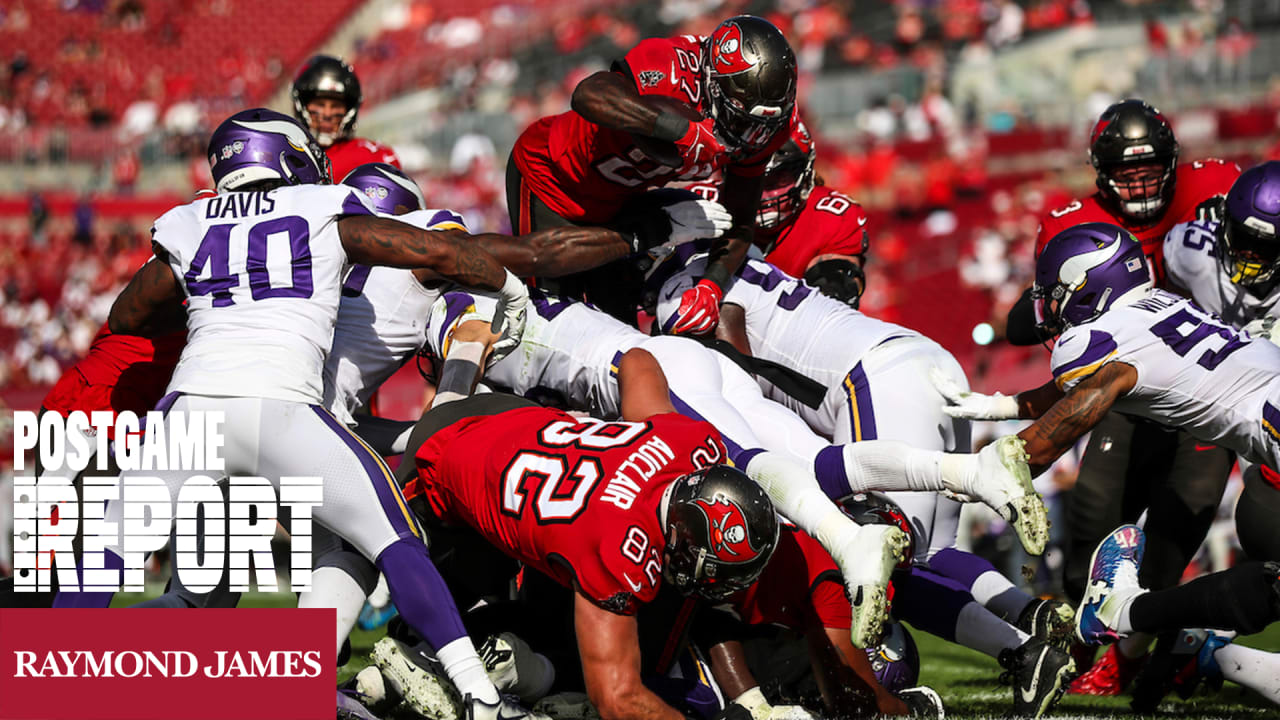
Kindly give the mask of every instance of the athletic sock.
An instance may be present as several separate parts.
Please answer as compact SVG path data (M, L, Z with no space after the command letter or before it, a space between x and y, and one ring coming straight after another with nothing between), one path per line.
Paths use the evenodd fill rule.
M1155 634L1165 631L1188 627L1234 630L1242 634L1258 633L1269 624L1280 619L1280 609L1274 601L1276 578L1280 565L1251 561L1224 571L1201 577L1178 587L1144 593L1135 598L1122 614L1133 630Z
M813 470L824 492L835 500L854 493L872 490L887 491L938 491L943 489L942 461L945 454L939 451L921 450L900 442L875 440L864 442L830 446L819 451L815 459Z
M311 590L300 594L298 601L298 608L334 608L336 613L336 647L340 650L344 642L352 630L363 606L365 595L359 583L346 572L336 567L326 566L315 569L311 576Z
M1005 621L1015 623L1029 604L1037 599L1020 590L988 561L976 555L953 548L946 548L934 554L929 562L929 570L956 581L967 588L977 602Z
M1280 705L1280 654L1267 652L1252 648L1233 644L1227 644L1215 651L1213 657L1225 678L1253 690L1275 704Z

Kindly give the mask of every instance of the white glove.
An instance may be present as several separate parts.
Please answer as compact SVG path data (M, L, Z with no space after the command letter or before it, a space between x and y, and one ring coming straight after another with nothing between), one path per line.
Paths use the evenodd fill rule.
M1016 398L1000 394L986 395L967 390L951 377L934 366L930 371L930 378L936 389L952 404L943 408L944 413L954 418L963 419L998 420L1015 419L1020 415Z
M681 201L661 208L669 217L671 225L671 233L665 245L673 246L700 239L718 238L732 227L732 218L728 211L717 202L703 199Z
M789 705L772 706L763 695L758 686L745 692L732 702L745 708L751 713L753 720L817 720L813 714L801 706Z
M514 350L519 344L524 331L529 297L527 288L522 281L508 270L505 281L499 292L499 296L490 328L491 332L502 336L492 345L492 351L488 361L489 366L500 360Z
M1241 330L1255 339L1264 339L1271 340L1274 344L1279 338L1275 338L1273 335L1276 319L1271 317L1263 317L1254 320L1245 325Z

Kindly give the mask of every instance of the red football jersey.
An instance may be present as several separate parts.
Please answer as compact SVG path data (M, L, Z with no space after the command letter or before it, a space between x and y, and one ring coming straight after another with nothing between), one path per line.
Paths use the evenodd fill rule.
M1176 224L1194 220L1197 206L1214 195L1225 195L1241 172L1239 166L1230 162L1212 158L1181 164L1176 168L1174 194L1168 207L1155 223L1139 225L1103 204L1100 192L1051 210L1042 217L1036 240L1036 254L1037 258L1047 242L1064 229L1083 223L1106 222L1126 228L1141 242L1155 272L1157 284L1163 286L1165 273L1163 263L1163 241L1166 234Z
M830 555L817 541L799 528L783 523L780 528L778 544L768 565L755 584L731 597L730 601L744 622L751 624L778 624L792 629L803 630L816 626L846 630L852 626L851 605L845 594L842 576Z
M513 148L513 159L530 190L555 213L574 222L603 223L614 217L630 197L674 181L693 181L705 179L730 164L736 174L753 176L762 173L769 157L790 137L790 128L778 132L772 142L759 153L739 161L731 160L726 153L684 174L651 159L636 146L629 133L593 124L574 111L540 119L523 132ZM685 34L674 38L651 38L640 42L614 68L630 77L641 95L668 96L697 107L703 107L700 63L702 38ZM791 122L798 122L794 111Z
M66 371L46 396L41 406L65 417L72 411L130 411L141 414L154 408L163 396L186 341L187 334L185 330L152 338L115 334L104 324L93 341L87 355Z
M868 217L861 205L844 194L824 186L818 186L813 188L804 206L794 218L779 230L766 257L767 261L793 277L803 277L812 259L823 254L864 255L869 246L866 230ZM719 186L711 183L698 183L687 188L708 200L719 201ZM761 231L757 231L757 240L766 239Z
M640 604L654 600L661 582L664 535L658 512L661 495L673 480L727 454L719 435L710 424L673 413L655 416L642 423L610 422L575 417L554 408L524 408L460 421L432 435L415 454L419 476L406 487L406 498L422 496L431 512L446 522L467 523L502 551L569 587L574 587L605 609L620 614L633 614Z
M343 178L358 166L369 163L387 163L399 168L400 164L397 156L390 147L362 138L337 139L325 152L331 162L332 180L335 184L341 182Z

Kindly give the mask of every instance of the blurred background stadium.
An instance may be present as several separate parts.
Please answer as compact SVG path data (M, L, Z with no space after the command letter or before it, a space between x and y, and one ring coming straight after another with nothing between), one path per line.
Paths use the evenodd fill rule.
M644 0L311 0L300 4L241 0L4 0L0 13L0 404L11 409L36 409L51 383L84 352L123 282L149 254L148 231L152 219L210 184L204 152L208 132L231 112L262 103L289 113L288 86L299 64L318 51L351 60L365 90L357 133L392 146L434 206L460 210L475 230L507 231L503 173L512 142L529 121L565 110L574 84L647 36L708 32L723 18L743 11L766 16L786 32L801 59L801 112L818 139L818 170L826 183L862 202L871 215L870 285L862 308L875 316L914 327L937 339L962 361L977 389L1013 391L1048 379L1044 349L1011 347L1001 341L1005 311L1029 280L1038 215L1094 188L1085 152L1085 133L1102 109L1121 97L1140 95L1171 116L1185 160L1220 156L1245 166L1280 154L1280 0ZM415 416L420 395L412 366L382 396L392 417ZM1068 462L1039 482L1047 496L1071 486L1072 468ZM1204 565L1230 562L1231 539L1215 538ZM10 433L4 428L0 470L11 471ZM983 518L975 518L974 543L991 543Z

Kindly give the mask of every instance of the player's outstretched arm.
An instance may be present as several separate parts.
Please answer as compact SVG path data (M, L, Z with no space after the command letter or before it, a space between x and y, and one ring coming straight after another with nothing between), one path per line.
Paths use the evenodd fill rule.
M1133 366L1120 362L1110 362L1070 390L1032 425L1017 434L1025 443L1025 450L1029 455L1028 463L1033 476L1041 473L1091 429L1108 413L1116 401L1136 385L1137 373Z
M732 227L713 245L703 277L682 295L680 305L676 312L677 320L669 332L679 335L702 335L712 330L719 318L720 304L731 279L741 266L753 241L757 210L763 184L763 176L751 177L735 173L732 167L725 170L725 179L720 196L723 205L732 218Z
M373 216L357 215L340 218L337 225L342 243L352 261L365 264L405 268L425 268L466 287L494 291L502 288L508 274L500 262L472 241L468 233L457 230L428 231L396 220Z
M186 313L182 304L183 294L177 280L167 262L167 253L157 245L152 244L157 257L140 268L112 305L108 319L108 327L112 333L143 336L153 335L181 328Z
M640 674L641 665L637 622L633 616L618 615L605 610L580 593L575 593L575 627L587 693L603 720L683 720L683 715L665 703L642 684Z
M730 343L733 347L746 356L752 356L750 344L746 331L745 310L739 305L732 303L723 303L721 307L719 322L715 331L716 338Z
M668 383L665 374L652 354L640 348L633 348L622 355L619 363L617 376L622 418L627 421L641 422L653 415L676 412L670 400Z
M876 713L883 715L908 715L908 706L880 684L864 651L853 646L848 628L812 628L806 634L807 645L816 680L826 706L834 715L855 717Z
M631 233L625 234L608 228L567 226L546 229L515 237L489 233L472 236L474 242L517 276L524 277L557 277L589 270L647 249L648 245L643 238Z

